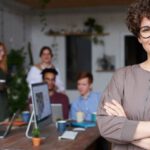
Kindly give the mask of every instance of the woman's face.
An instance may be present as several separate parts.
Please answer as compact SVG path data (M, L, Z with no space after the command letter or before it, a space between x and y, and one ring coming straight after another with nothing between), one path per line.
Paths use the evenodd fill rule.
M141 27L140 31L140 35L138 39L139 41L140 42L147 53L149 56L150 54L150 19L149 19L145 17L144 17L141 22L141 25L140 29ZM143 35L145 36L142 36Z
M51 65L52 57L48 49L46 49L42 52L41 57L42 64L43 63L50 63Z
M4 47L2 46L0 46L0 61L2 61L5 55Z

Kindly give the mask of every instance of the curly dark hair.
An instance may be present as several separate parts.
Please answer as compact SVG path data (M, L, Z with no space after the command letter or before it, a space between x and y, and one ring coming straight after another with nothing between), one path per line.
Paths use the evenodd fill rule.
M55 76L59 74L58 73L56 69L54 68L46 68L41 72L42 76L43 81L44 80L45 74L50 73L54 74Z
M137 37L139 37L140 27L142 19L145 17L149 19L150 19L150 0L136 0L135 2L131 4L128 10L126 19L126 23L129 30L131 32Z

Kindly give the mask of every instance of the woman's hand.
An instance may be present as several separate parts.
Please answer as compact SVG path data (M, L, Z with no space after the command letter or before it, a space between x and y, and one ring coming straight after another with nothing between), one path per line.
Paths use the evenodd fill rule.
M110 104L110 102L106 102L104 105L104 109L106 110L107 114L111 116L115 116L126 117L126 116L125 112L123 108L117 101L113 99L111 102Z

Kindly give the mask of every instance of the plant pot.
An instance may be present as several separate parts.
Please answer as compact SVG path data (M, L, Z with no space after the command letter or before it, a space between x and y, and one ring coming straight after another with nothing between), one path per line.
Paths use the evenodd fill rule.
M39 138L33 137L32 140L33 146L39 146L41 143L41 138Z

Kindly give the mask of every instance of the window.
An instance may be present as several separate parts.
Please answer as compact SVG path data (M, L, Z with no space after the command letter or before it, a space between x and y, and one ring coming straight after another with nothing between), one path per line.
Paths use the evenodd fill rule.
M137 38L133 36L125 36L125 65L128 66L126 65L131 65L143 62L145 59L146 61L146 53L141 44L139 43Z
M85 36L73 36L71 35L66 37L66 59L66 75L67 89L76 89L76 80L77 74L81 71L87 71L91 72L91 58L92 60L91 51L91 41L89 37Z

